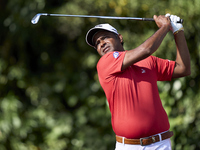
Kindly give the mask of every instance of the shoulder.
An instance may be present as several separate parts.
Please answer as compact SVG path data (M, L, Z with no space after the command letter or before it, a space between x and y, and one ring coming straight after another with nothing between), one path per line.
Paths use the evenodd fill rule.
M121 52L115 51L114 52L110 52L106 54L100 58L97 64L97 67L101 65L106 65L108 63L112 63L113 61L113 63L118 61L122 59L123 61L124 56L126 52L126 51Z
M101 57L97 64L97 68L98 74L101 76L105 76L103 77L110 75L114 75L112 74L118 73L122 71L121 69L125 53L126 52L122 52L114 51L115 52L110 52Z

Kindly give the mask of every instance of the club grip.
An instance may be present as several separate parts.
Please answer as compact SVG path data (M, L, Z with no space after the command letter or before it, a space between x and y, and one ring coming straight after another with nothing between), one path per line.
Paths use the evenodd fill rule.
M142 18L143 21L154 21L154 19L152 18ZM179 19L181 20L176 23L181 23L182 24L183 23L183 19Z
M143 21L154 21L154 19L152 18L142 18Z

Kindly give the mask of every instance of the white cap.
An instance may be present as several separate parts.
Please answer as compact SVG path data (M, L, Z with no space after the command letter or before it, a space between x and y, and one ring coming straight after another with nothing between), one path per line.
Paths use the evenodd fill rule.
M87 32L86 39L87 44L93 47L95 47L94 43L93 42L93 36L100 30L104 30L112 32L118 35L118 33L116 29L110 25L108 24L101 24L97 25L93 28L92 28Z

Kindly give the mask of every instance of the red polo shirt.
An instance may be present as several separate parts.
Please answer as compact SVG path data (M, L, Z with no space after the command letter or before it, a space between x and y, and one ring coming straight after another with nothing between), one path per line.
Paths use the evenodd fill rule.
M112 126L114 131L118 136L122 136L128 138L138 138L150 136L164 131L169 130L170 125L169 124L168 117L163 107L160 99L158 90L157 85L157 81L171 80L175 64L175 62L158 58L153 56L151 56L132 65L125 70L121 71L122 64L126 51L122 52L111 52L101 57L97 65L97 69L100 83L106 95L111 113L112 119Z

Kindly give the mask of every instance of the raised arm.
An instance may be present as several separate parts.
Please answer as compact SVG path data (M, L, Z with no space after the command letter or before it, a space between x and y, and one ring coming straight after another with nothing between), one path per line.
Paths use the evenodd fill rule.
M190 67L190 56L186 40L185 38L182 24L178 23L176 23L177 19L179 19L179 17L172 15L170 17L171 21L172 31L173 31L176 45L176 52L177 50L176 58L175 62L176 62L173 74L173 76L171 77L176 78L185 76L190 75L191 72Z
M129 66L141 60L146 58L156 51L162 42L164 38L170 29L171 25L170 20L168 17L162 16L161 15L157 17L158 16L154 15L154 19L156 23L159 28L155 33L142 44L136 48L131 50L127 51L124 58L122 66L122 70L123 70Z

